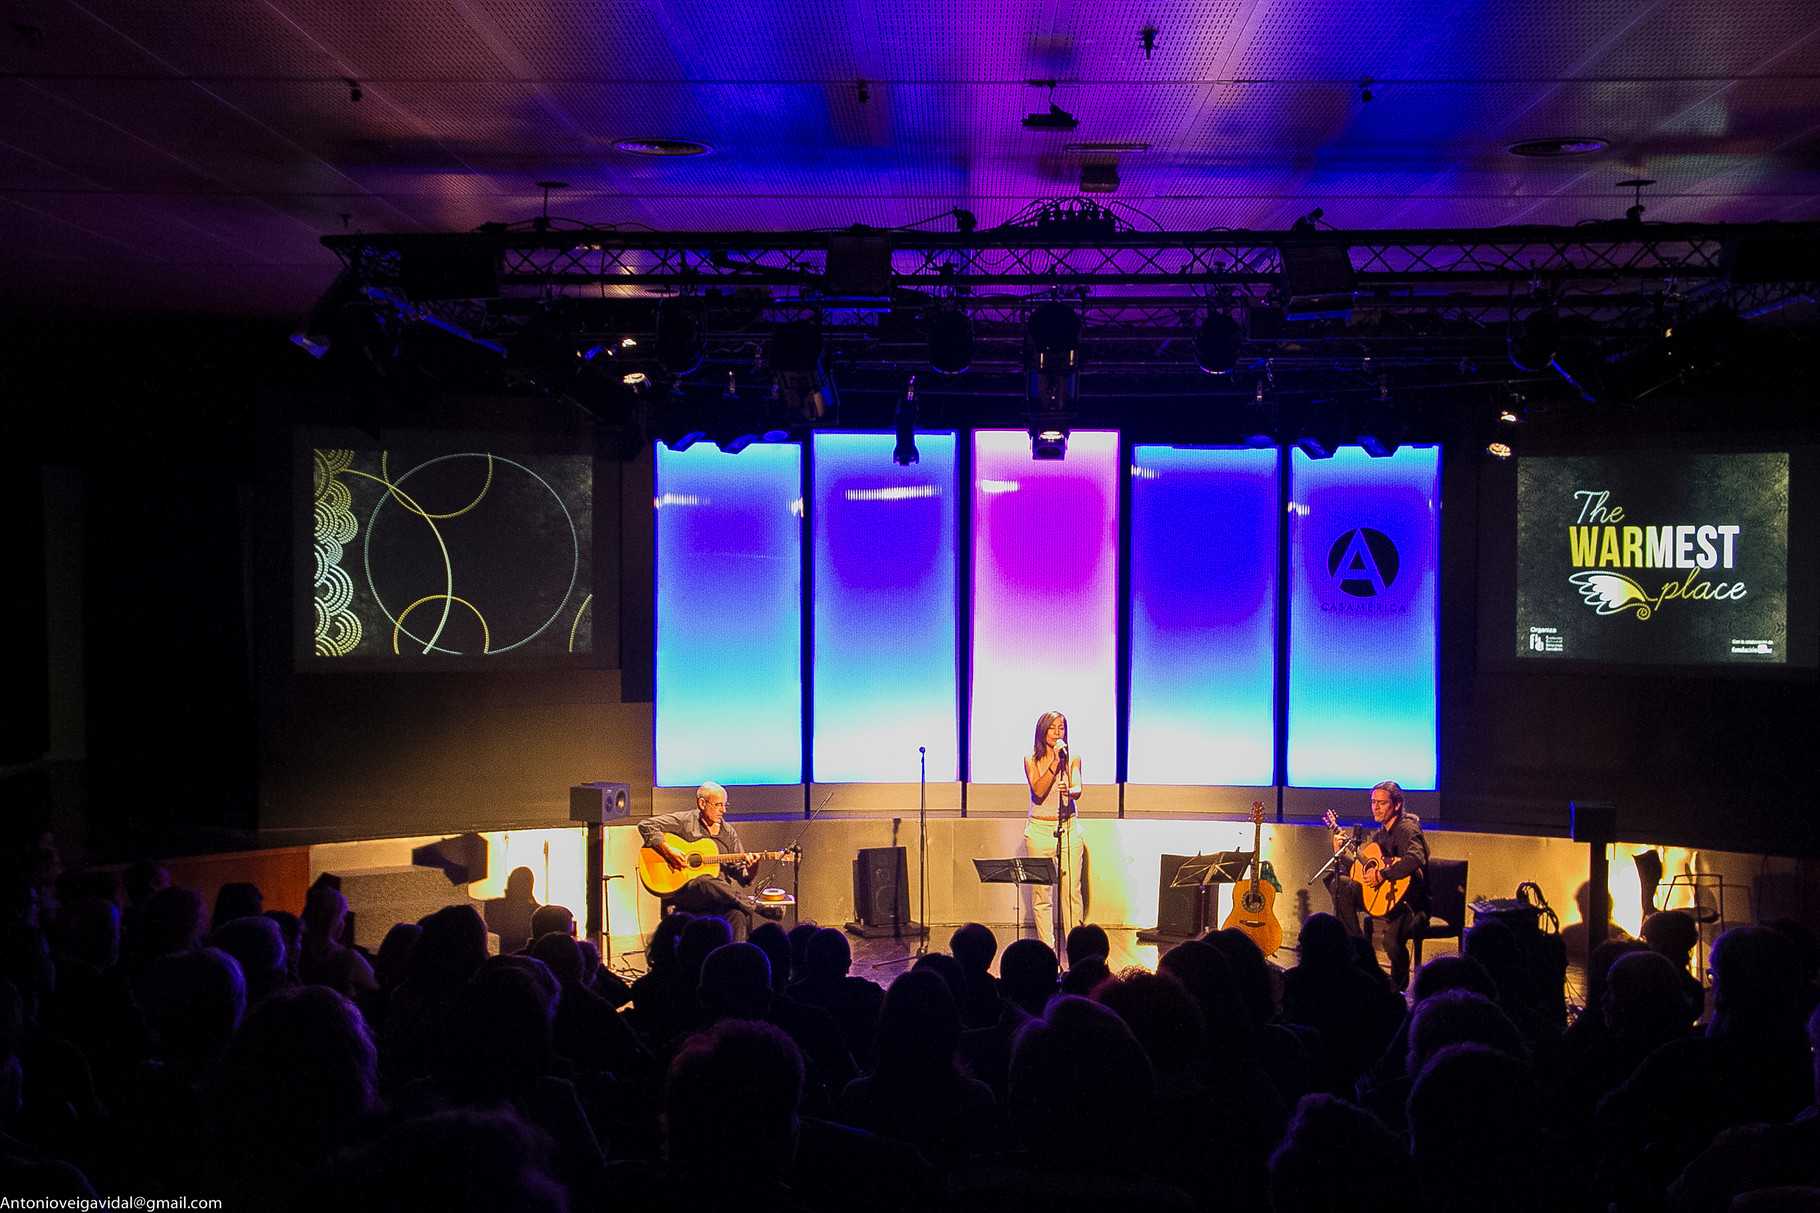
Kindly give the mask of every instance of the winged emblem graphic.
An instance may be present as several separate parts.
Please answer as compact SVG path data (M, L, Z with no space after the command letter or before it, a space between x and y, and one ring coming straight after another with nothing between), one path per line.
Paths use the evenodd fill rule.
M1638 620L1648 619L1652 612L1651 600L1643 587L1627 576L1607 571L1587 571L1571 575L1569 579L1578 589L1586 603L1595 608L1595 613L1602 616L1615 614L1634 609Z

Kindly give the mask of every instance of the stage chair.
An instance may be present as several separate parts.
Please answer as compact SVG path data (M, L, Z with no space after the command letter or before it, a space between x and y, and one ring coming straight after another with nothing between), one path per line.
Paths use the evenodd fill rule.
M1414 964L1419 967L1423 961L1423 943L1430 939L1452 939L1458 948L1463 935L1466 913L1467 860L1430 858L1427 868L1430 907L1426 921L1414 932L1412 939Z

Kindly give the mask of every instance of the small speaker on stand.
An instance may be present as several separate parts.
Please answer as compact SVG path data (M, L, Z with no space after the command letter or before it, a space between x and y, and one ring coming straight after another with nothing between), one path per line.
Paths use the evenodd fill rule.
M594 782L570 787L571 820L587 823L585 937L594 941L610 970L612 961L610 930L607 914L606 883L621 876L605 872L605 823L627 817L630 812L630 786L624 783Z

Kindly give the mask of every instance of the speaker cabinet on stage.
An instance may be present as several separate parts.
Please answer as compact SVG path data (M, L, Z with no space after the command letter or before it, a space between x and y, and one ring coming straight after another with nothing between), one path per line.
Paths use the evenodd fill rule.
M1197 887L1179 888L1171 887L1182 865L1192 857L1166 854L1161 856L1158 896L1158 911L1155 932L1160 935L1191 937L1198 935L1206 928L1202 921L1201 890Z
M630 786L624 783L604 782L593 782L571 787L570 804L571 820L592 823L603 823L627 817L630 812Z
M854 898L855 918L862 927L890 926L909 923L907 864L906 847L862 848L854 862Z

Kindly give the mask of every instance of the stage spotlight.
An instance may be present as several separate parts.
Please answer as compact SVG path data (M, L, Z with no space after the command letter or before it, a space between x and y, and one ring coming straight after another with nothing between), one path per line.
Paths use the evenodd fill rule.
M1245 406L1244 415L1245 442L1253 449L1265 449L1277 445L1275 411L1266 401L1264 388L1266 379L1260 375L1256 381L1253 401Z
M1512 364L1521 370L1533 372L1547 369L1554 360L1559 350L1561 333L1559 317L1552 308L1543 308L1532 312L1520 322L1512 321L1507 327L1507 351Z
M1330 459L1345 443L1345 419L1343 413L1330 403L1316 401L1296 443L1310 459Z
M313 357L320 359L329 351L345 310L350 304L365 303L365 297L352 270L344 268L315 304L290 339Z
M795 414L811 422L821 421L830 413L838 413L838 404L832 379L823 368L823 339L820 323L812 321L789 321L775 327L766 351L766 358L775 373L780 397Z
M1075 309L1062 302L1050 302L1035 308L1027 324L1025 347L1025 364L1029 380L1028 395L1033 408L1043 412L1063 412L1072 404L1080 362L1081 317Z
M1487 445L1486 452L1497 459L1504 460L1511 458L1514 452L1510 444L1500 441L1495 441Z
M966 371L970 365L972 354L972 332L970 319L964 311L940 310L931 317L928 356L931 367L941 374L956 374Z
M1199 369L1211 374L1226 374L1234 370L1239 360L1243 338L1239 323L1228 313L1217 311L1210 311L1196 333L1194 343Z
M917 411L915 396L914 376L911 376L904 398L897 407L895 422L895 445L893 455L894 463L900 466L910 466L920 462L920 454L915 443L915 430Z
M674 376L684 376L698 369L703 359L704 347L702 328L695 315L681 306L660 309L658 314L656 346L659 363L666 372Z
M1029 431L1032 445L1032 458L1038 461L1060 461L1065 459L1069 430L1066 426L1032 425Z
M1292 321L1311 319L1347 319L1352 315L1355 283L1349 246L1335 242L1295 243L1286 242L1279 246L1282 269L1281 287L1285 296L1285 319ZM1312 222L1298 220L1295 231L1313 232Z
M1404 441L1407 430L1406 422L1389 410L1380 410L1366 425L1358 436L1359 444L1371 458L1386 458L1394 455Z

